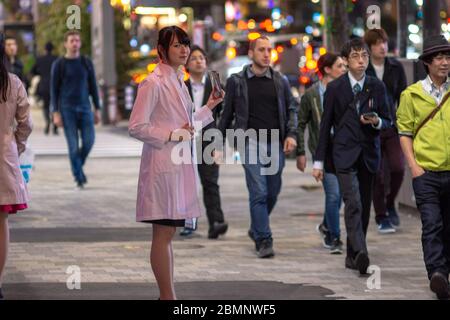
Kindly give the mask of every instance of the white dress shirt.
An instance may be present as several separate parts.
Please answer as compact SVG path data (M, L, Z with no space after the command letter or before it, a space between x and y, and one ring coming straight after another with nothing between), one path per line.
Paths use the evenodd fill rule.
M190 80L189 80L191 85L195 110L196 111L200 109L203 105L202 106L204 96L206 79L206 75L204 75L201 81L202 82L195 82L191 76Z

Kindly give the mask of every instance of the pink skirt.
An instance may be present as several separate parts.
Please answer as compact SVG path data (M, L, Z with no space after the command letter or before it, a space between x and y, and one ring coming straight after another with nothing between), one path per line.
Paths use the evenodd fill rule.
M28 209L27 204L13 204L11 205L0 205L0 212L4 212L9 214L13 214L17 213L17 211Z

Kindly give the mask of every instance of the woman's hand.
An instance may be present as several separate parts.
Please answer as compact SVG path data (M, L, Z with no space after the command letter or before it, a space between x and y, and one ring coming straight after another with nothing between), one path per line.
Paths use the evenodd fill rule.
M219 98L215 98L213 94L214 94L214 90L210 95L207 104L206 104L209 109L212 110L220 103L223 101L225 94L224 90L221 90L221 95Z
M179 142L191 140L193 138L194 134L194 127L190 126L187 122L183 127L175 130L171 132L169 139L169 141Z

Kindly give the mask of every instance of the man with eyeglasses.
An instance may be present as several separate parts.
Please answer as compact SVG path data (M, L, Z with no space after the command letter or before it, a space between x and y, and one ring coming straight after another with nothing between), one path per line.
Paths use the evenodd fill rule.
M327 154L331 155L345 205L345 223L347 234L347 254L344 267L357 270L361 274L365 274L370 264L366 242L366 235L369 222L374 177L379 167L380 161L380 131L391 126L385 86L379 79L365 74L369 61L369 51L366 44L360 38L350 40L344 45L341 55L348 64L348 72L328 85L324 98L324 111L321 124L319 142L313 167L313 175L318 181L323 179L323 165ZM334 136L329 136L332 131Z
M448 76L450 69L450 45L444 36L438 35L425 39L423 52L419 59L423 61L428 75L425 79L409 86L402 94L397 112L397 125L400 137L400 142L413 178L412 183L417 207L421 214L422 226L422 241L423 255L431 290L436 294L439 299L446 299L450 298L448 277L450 270L450 126L450 104L449 97L450 80Z

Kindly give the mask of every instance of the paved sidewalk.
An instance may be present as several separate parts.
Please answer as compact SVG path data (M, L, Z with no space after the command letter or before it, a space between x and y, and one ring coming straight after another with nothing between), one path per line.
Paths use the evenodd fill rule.
M400 211L402 227L395 235L378 235L373 216L369 225L368 244L371 262L381 269L381 289L368 290L366 277L361 277L355 272L344 268L344 255L331 255L323 248L314 227L322 220L323 204L323 191L309 173L302 174L296 169L294 161L288 161L283 176L283 190L271 218L276 257L263 260L256 258L253 244L248 237L249 217L248 199L242 167L229 165L221 167L220 181L223 209L230 226L226 236L217 240L207 240L207 222L204 216L200 219L198 232L188 239L177 236L174 242L176 285L180 299L429 299L435 299L429 290L421 251L420 222L416 214ZM56 299L95 298L118 299L157 299L158 293L150 267L149 258L151 226L135 223L135 202L140 158L136 157L102 157L89 159L85 168L89 183L84 191L76 190L70 172L68 158L59 156L37 156L30 186L32 197L29 210L10 218L12 244L4 281L4 293L8 298ZM74 265L81 269L81 290L68 290L65 283L68 279L67 268ZM340 227L344 230L343 217Z

